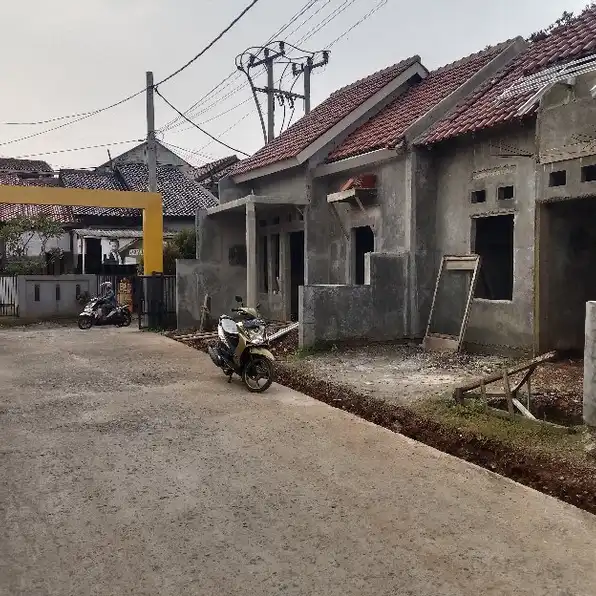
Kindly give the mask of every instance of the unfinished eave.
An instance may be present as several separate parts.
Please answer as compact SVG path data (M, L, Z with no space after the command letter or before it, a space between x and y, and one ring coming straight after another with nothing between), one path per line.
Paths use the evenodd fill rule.
M377 195L377 188L352 188L350 189L333 193L327 195L327 202L331 204L352 200L357 203L364 199L376 199Z
M227 202L211 208L207 209L207 214L211 216L216 214L236 211L241 212L245 211L247 205L287 206L303 206L309 203L308 199L301 197L281 197L258 195L251 194L239 199Z

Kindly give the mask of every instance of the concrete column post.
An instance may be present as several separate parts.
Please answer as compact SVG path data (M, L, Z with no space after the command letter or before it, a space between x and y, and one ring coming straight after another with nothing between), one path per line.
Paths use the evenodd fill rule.
M246 205L246 256L247 254L246 304L250 307L255 307L257 303L258 297L257 256L257 228L255 204L249 201Z
M585 332L584 374L583 416L585 424L589 426L596 427L596 301L588 301L586 305Z

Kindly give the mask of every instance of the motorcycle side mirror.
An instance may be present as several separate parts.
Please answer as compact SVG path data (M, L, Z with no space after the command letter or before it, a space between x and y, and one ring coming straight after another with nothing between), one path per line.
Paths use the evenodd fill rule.
M237 295L235 297L235 301L239 303L242 303L243 302L243 298L241 296Z

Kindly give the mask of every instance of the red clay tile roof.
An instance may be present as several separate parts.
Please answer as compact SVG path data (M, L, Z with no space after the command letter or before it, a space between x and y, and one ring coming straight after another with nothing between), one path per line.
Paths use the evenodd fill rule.
M442 67L429 73L426 78L416 84L355 131L338 147L330 154L327 161L335 161L383 148L395 147L400 141L407 128L457 89L504 50L510 42L506 42Z
M0 157L0 172L10 172L14 171L25 172L52 172L52 169L47 162L40 160L34 160Z
M231 155L205 164L195 169L194 176L195 181L201 183L205 180L223 171L229 171L230 168L240 160L236 155Z
M60 205L35 205L13 204L0 204L0 221L7 221L18 216L33 217L40 215L46 215L50 217L54 220L61 223L73 223L75 219L72 207Z
M241 161L232 171L231 175L237 175L296 156L355 109L379 91L407 69L420 60L420 56L414 56L399 63L366 77L336 91L309 113L272 141L250 157Z
M499 99L500 94L520 78L543 70L558 63L564 63L596 52L596 7L587 10L570 23L554 29L545 39L533 43L521 54L491 80L483 85L459 104L449 115L437 123L418 140L421 144L429 144L520 119L517 113L519 109L535 90L504 99ZM528 115L536 114L536 107Z

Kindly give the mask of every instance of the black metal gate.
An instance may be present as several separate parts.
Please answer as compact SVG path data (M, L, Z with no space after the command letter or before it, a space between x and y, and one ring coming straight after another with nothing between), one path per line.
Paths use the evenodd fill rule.
M97 294L101 294L101 287L104 282L111 282L118 304L127 305L133 313L138 312L139 294L139 285L140 287L139 277L135 275L109 274L97 274Z
M19 317L18 294L18 276L0 276L0 316L11 317Z
M140 329L176 329L177 325L176 304L176 275L153 275L151 276L137 276L137 289L138 301L137 306Z

